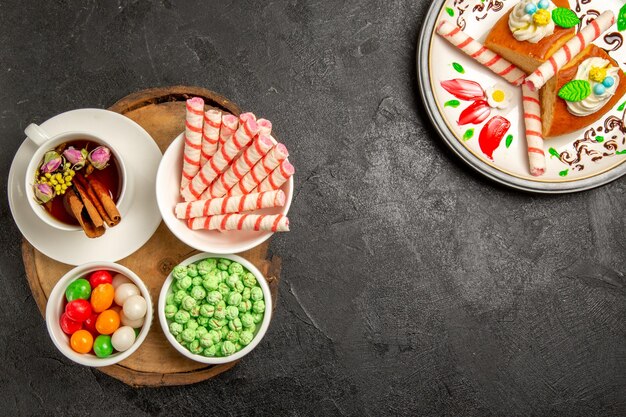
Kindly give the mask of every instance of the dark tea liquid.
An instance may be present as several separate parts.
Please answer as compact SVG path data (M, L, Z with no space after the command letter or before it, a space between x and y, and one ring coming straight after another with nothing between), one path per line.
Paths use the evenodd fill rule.
M121 185L121 180L119 166L113 154L112 153L107 167L102 170L94 169L87 179L93 178L99 181L108 189L113 201L117 203L119 196ZM79 223L72 213L67 211L64 204L64 193L56 196L48 203L43 206L50 215L61 222L71 225L79 225ZM75 140L66 142L65 150L71 146L79 150L85 148L89 152L101 145L91 140ZM84 175L87 169L87 165L80 170L75 170L77 175Z

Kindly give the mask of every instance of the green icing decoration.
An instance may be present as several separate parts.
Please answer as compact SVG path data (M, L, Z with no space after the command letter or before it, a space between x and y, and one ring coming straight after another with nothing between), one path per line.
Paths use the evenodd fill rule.
M456 100L449 100L451 101L447 101L444 105L444 107L450 107L455 108L459 106L460 105L460 101Z
M513 140L513 135L510 135L510 133L506 138L505 144L507 149L508 148L509 148Z
M560 159L560 154L554 148L550 147L549 150L550 155L556 157Z
M626 102L622 103L617 109L619 111L623 111L626 107Z
M563 28L571 28L579 24L580 20L573 10L566 8L558 7L552 11L552 18L555 24Z
M465 70L461 64L454 62L452 65L455 70L460 73L463 74L465 73Z
M470 128L465 132L463 136L463 140L466 141L472 138L474 134L474 128Z
M452 8L448 7L446 7L446 11L449 16L453 17L454 15L454 10Z
M618 16L617 22L617 26L619 31L623 31L626 30L626 4L624 4L620 10Z
M600 143L604 141L604 136L596 136L596 141Z
M559 176L563 177L567 176L569 170L567 169L559 172Z
M626 154L626 149L620 151L616 151L616 155L621 155Z
M567 101L572 102L578 102L583 100L588 97L591 93L591 87L590 83L586 80L572 80L563 86L558 93L558 96Z

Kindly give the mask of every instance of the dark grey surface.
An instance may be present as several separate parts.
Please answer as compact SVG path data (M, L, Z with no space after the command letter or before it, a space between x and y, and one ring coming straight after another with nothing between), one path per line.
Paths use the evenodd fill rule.
M260 347L229 373L195 386L136 390L93 370L71 364L53 347L26 282L20 252L21 237L12 220L6 198L0 199L0 406L2 415L178 415L245 415L606 416L626 416L626 323L625 180L578 195L540 197L502 189L470 172L439 142L418 98L414 65L416 37L430 1L276 1L245 5L241 2L58 1L38 2L0 1L0 186L4 196L9 166L28 122L39 122L66 110L84 107L107 107L123 95L148 87L185 83L204 86L273 121L277 133L289 147L297 171L295 196L290 215L293 232L274 238L271 251L284 259L280 296L273 323Z

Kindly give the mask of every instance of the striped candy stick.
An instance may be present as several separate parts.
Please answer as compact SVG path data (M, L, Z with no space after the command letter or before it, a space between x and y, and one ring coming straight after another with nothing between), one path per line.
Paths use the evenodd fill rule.
M239 119L231 114L222 114L222 122L219 135L218 149L226 143L234 134L237 130L239 125Z
M204 99L197 97L186 100L186 114L184 140L184 144L183 167L181 181L181 189L188 185L192 178L196 175L200 168L202 137L204 106Z
M284 193L280 190L266 192L242 195L241 196L227 197L204 200L200 200L177 204L175 208L176 217L180 219L185 219L223 214L232 213L236 213L266 208L279 207L284 206L286 198Z
M284 160L281 164L268 175L258 186L253 192L266 192L272 190L277 190L295 173L295 169L291 163L287 160Z
M228 192L229 196L248 194L253 190L283 161L288 158L288 152L286 147L282 144L278 144L271 149L261 160L257 162L251 170L237 183Z
M222 115L220 111L212 109L204 113L204 123L202 139L202 144L200 166L202 166L214 155L217 150L220 129L222 121Z
M224 145L218 149L217 153L203 166L186 188L181 191L181 195L185 201L189 201L198 200L203 192L210 185L213 180L219 176L241 149L249 143L259 130L254 119L248 119L244 124L240 126L232 137L226 141Z
M188 227L193 230L238 230L261 231L284 232L289 231L289 221L287 217L281 214L275 215L239 214L227 214L204 217L192 218L188 219Z
M529 164L529 169L532 176L540 176L544 174L546 170L546 163L542 131L541 105L538 91L532 91L525 83L522 87L523 109L524 113L525 131L528 152Z
M516 86L521 85L526 77L526 73L499 55L488 49L473 38L462 31L461 28L443 19L437 28L437 33L457 48L493 72L502 77L510 83Z
M267 154L274 145L271 141L268 136L262 135L257 135L250 146L234 160L230 167L217 178L201 196L201 199L222 197L252 169L257 162Z
M606 11L579 31L577 35L571 39L562 47L558 50L545 62L536 69L532 74L527 77L525 82L532 91L538 90L542 87L568 63L585 49L586 47L597 39L615 23L615 17L612 11Z
M261 119L256 120L259 125L260 130L259 134L263 134L269 136L269 137L273 144L274 145L278 144L277 140L272 136L271 137L272 128L272 124L269 120L261 118Z

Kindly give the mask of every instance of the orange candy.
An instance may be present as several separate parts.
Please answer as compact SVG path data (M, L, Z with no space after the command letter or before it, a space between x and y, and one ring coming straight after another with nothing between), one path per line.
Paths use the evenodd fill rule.
M85 330L79 330L72 334L70 341L71 348L78 353L84 354L90 352L92 348L93 344L93 337L89 331Z
M120 326L120 316L116 311L112 310L105 310L97 318L95 327L98 333L105 335L109 335L115 332Z
M91 297L91 305L94 312L99 313L103 312L111 306L113 302L115 289L111 284L106 283L104 284L99 284L96 288L92 290Z

